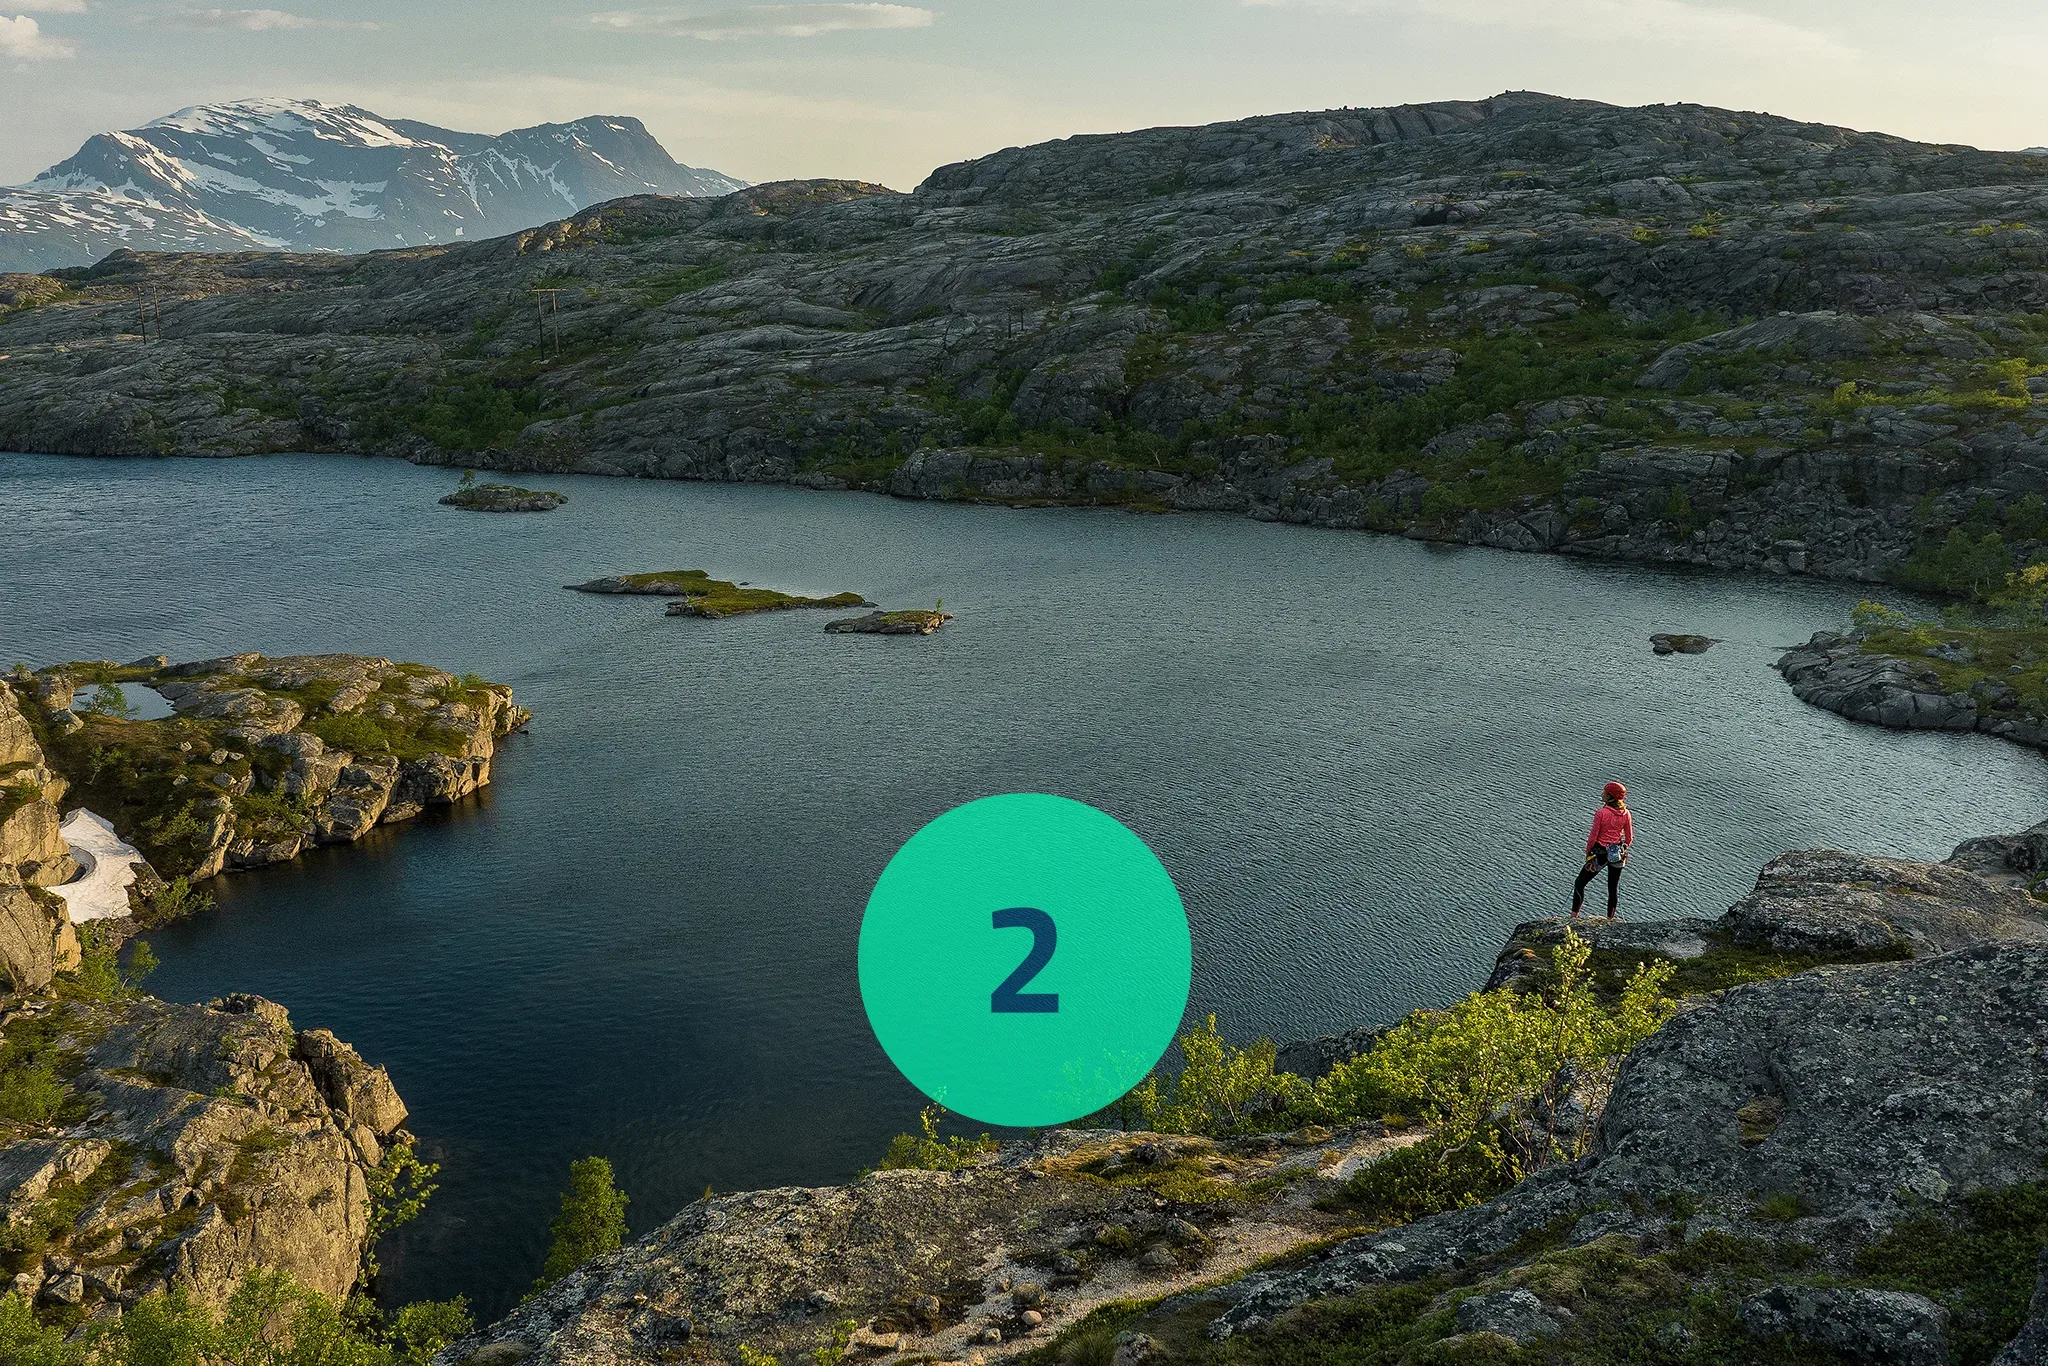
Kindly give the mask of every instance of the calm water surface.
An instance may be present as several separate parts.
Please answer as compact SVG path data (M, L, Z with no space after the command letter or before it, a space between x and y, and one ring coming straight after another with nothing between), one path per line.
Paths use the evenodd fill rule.
M1195 927L1194 1017L1215 1010L1229 1035L1294 1037L1382 1020L1471 990L1514 921L1562 909L1600 782L1628 782L1640 837L1624 892L1631 915L1717 914L1776 851L1825 844L1920 857L2048 815L2040 758L1988 739L1879 732L1800 705L1768 666L1777 648L1844 621L1858 590L1796 581L1701 577L1216 518L972 508L767 488L554 478L572 501L546 516L488 516L438 507L451 475L393 462L307 456L217 462L0 457L0 661L346 651L417 660L510 683L537 719L505 745L485 799L284 868L215 881L220 910L152 939L165 963L152 985L173 1000L255 990L388 1065L444 1183L429 1212L387 1249L387 1299L468 1293L486 1316L502 1310L534 1277L570 1159L610 1155L644 1232L705 1190L846 1179L913 1121L919 1101L867 1032L852 971L859 915L870 884L899 843L941 810L994 791L1051 790L1097 804L1144 835L1177 879ZM943 600L959 621L933 639L824 636L820 613L713 622L664 618L659 600L573 595L560 585L608 573L690 567L799 592L858 590L891 607ZM1653 658L1645 640L1655 630L1703 631L1727 642L1699 658Z

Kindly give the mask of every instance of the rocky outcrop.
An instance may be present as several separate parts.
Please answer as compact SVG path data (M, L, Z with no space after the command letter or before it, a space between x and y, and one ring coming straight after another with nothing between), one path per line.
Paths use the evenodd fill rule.
M2048 944L2048 907L2015 889L1993 883L1951 863L1932 864L1824 850L1784 854L1763 869L1755 891L1728 911L1718 924L1736 945L1795 954L1853 953L1899 949L1918 959L1985 942Z
M1739 1308L1743 1326L1755 1337L1767 1340L1787 1338L1840 1355L1841 1359L1873 1366L1946 1366L1950 1359L1944 1311L1924 1297L1906 1292L1865 1289L1829 1289L1781 1286L1745 1299Z
M61 902L34 894L25 888L0 882L0 976L11 991L29 993L47 990L57 971L74 969L79 965L80 945L78 935Z
M1714 638L1696 634L1672 633L1657 633L1650 637L1653 652L1659 655L1684 654L1703 654L1719 641Z
M1411 1140L1376 1130L1231 1141L1071 1129L1008 1145L959 1171L880 1171L843 1187L760 1191L701 1200L641 1242L571 1274L498 1324L444 1352L442 1362L528 1359L536 1365L656 1362L680 1353L726 1355L737 1341L784 1355L828 1340L836 1322L854 1320L863 1354L1004 1357L1040 1344L1102 1304L1128 1297L1150 1297L1246 1267L1326 1234L1343 1220L1314 1206L1360 1166Z
M935 610L906 610L902 611L877 611L861 617L828 622L824 629L829 633L855 633L897 635L931 635L952 619L952 614Z
M0 681L0 882L16 882L36 886L56 886L76 876L78 869L61 834L59 806L69 788L65 780L52 771L13 685Z
M1668 960L1686 967L1692 980L1709 985L1724 962L1740 981L1761 969L1749 955L1774 954L1779 972L1832 964L1925 958L1975 944L1995 942L2048 945L2048 906L2022 890L2020 879L1993 874L1989 850L2026 849L2029 836L1994 837L1965 843L1950 862L1934 864L1829 850L1798 851L1778 856L1761 871L1754 891L1720 917L1637 922L1551 918L1518 924L1497 958L1487 989L1532 990L1546 984L1551 953L1570 931L1591 943L1599 960Z
M666 606L666 615L715 619L795 609L836 608L869 605L859 593L843 592L823 597L802 596L746 584L714 579L705 570L652 571L604 578L566 586L572 591L606 595L648 595L675 599Z
M153 721L78 718L44 703L54 732L60 715L74 724L53 741L53 760L74 770L82 793L144 851L160 875L199 878L286 861L312 845L352 842L379 825L407 820L428 807L456 802L489 782L496 742L530 719L505 686L408 663L342 654L273 658L249 653L177 664L143 661L121 668L128 681L152 687L172 704L173 716ZM67 697L83 666L65 665L37 674L38 693ZM94 765L90 757L107 750L125 758L121 765ZM112 785L101 769L133 775L128 785Z
M313 449L387 454L442 465L868 488L903 496L1209 510L1509 548L1876 581L1958 525L2038 554L2041 529L2020 516L1976 527L1977 507L2048 493L2041 378L1987 367L2036 352L2048 293L2039 161L1694 105L1623 108L1514 91L1491 99L1301 113L1042 143L942 168L909 195L846 179L756 186L719 199L625 198L514 237L364 257L119 254L69 279L63 301L7 314L0 360L0 447L54 452L224 454ZM559 358L503 322L504 300L560 278ZM1471 367L1514 349L1515 398L1476 414ZM474 394L502 404L475 427L438 418ZM135 301L160 297L162 336L137 344Z
M532 490L505 484L481 483L462 488L441 498L440 503L468 510L502 513L551 511L567 502L567 496L557 492Z
M406 1115L385 1077L323 1031L295 1037L284 1008L254 996L229 996L205 1006L182 1006L135 995L100 1003L0 997L0 1029L12 1068L45 1067L63 1091L45 1120L0 1125L0 1201L9 1227L40 1229L40 1243L14 1239L0 1253L0 1268L24 1297L87 1310L175 1287L216 1305L254 1269L281 1269L339 1303L355 1285L368 1224L368 1176Z
M1547 1167L1495 1199L1249 1268L1254 1247L1276 1255L1303 1238L1326 1185L1386 1158L1401 1139L1377 1132L1224 1140L1058 1131L950 1172L880 1172L844 1188L756 1192L704 1200L634 1246L588 1264L503 1321L445 1351L442 1365L610 1366L732 1353L735 1341L785 1357L827 1346L850 1320L852 1350L879 1361L1006 1359L1033 1351L1099 1303L1138 1302L1113 1344L1067 1339L1069 1352L1100 1351L1128 1365L1204 1358L1210 1340L1266 1331L1308 1333L1336 1352L1353 1322L1381 1332L1397 1307L1420 1335L1410 1361L1501 1360L1519 1344L1558 1360L1597 1359L1585 1335L1621 1332L1683 1358L1691 1339L1679 1310L1709 1287L1726 1306L1721 1360L1810 1352L1877 1364L1946 1361L1947 1311L1923 1296L1869 1283L1856 1255L1916 1219L1957 1211L1964 1195L2039 1182L2048 1147L2048 937L2029 897L1961 867L1808 850L1772 861L1752 894L1719 920L1572 925L1603 953L1696 962L1715 953L1780 954L1783 977L1700 994L1622 1062L1584 1158ZM1372 1045L1374 1030L1284 1047L1286 1064L1322 1070ZM1567 926L1557 920L1520 927L1518 941L1556 943ZM1408 1301L1352 1299L1396 1286L1420 1288ZM1320 1303L1333 1309L1323 1320L1286 1317ZM1535 985L1517 965L1504 985ZM1511 944L1502 966L1527 963Z
M1789 652L1776 665L1801 700L1857 721L1899 729L1979 731L2033 747L2048 749L2048 717L2009 685L1988 677L1976 680L1966 688L1950 688L1932 659L1955 659L1938 645L1932 658L1893 654L1871 647L1864 637L1820 632L1805 646Z
M1985 944L1919 961L1821 969L1730 990L1681 1013L1626 1058L1599 1124L1594 1152L1576 1164L1547 1170L1483 1206L1430 1217L1405 1228L1344 1243L1308 1267L1250 1276L1227 1291L1217 1335L1256 1330L1293 1306L1479 1261L1579 1211L1687 1196L1694 1210L1687 1228L1714 1228L1768 1240L1784 1233L1756 1212L1758 1193L1789 1195L1813 1213L1796 1232L1838 1265L1910 1213L1975 1190L2037 1181L2048 1152L2048 1062L2039 1048L2015 1052L2014 1039L2048 1039L2048 946ZM1587 1233L1632 1227L1625 1218L1594 1221Z
M640 595L670 597L682 597L703 591L709 576L703 571L676 571L604 577L578 584L565 585L572 591L603 595Z

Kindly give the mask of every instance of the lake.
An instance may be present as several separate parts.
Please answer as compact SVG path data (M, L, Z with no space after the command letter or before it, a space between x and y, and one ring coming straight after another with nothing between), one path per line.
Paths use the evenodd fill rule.
M1211 517L989 508L782 489L564 477L526 480L571 495L555 513L488 516L438 506L454 473L356 457L106 461L0 455L0 661L346 651L420 661L510 684L536 720L505 743L483 798L285 867L213 881L218 910L150 938L163 963L151 988L176 1001L258 991L388 1066L444 1184L425 1215L386 1246L386 1300L468 1294L488 1319L531 1284L571 1159L610 1156L642 1233L705 1191L847 1180L914 1122L920 1102L868 1033L853 972L858 921L873 879L907 836L952 805L999 791L1053 791L1101 806L1146 839L1176 879L1194 928L1193 1019L1214 1011L1228 1037L1298 1037L1391 1019L1478 986L1512 923L1563 910L1601 783L1626 781L1639 830L1623 911L1638 917L1720 913L1777 851L1818 844L1933 858L1971 834L2027 827L2048 813L2048 770L2037 755L1981 737L1881 732L1799 704L1769 666L1781 648L1844 623L1864 589L1789 579L1692 575ZM570 594L561 585L613 573L682 568L812 595L854 589L891 608L943 603L958 620L930 639L826 635L818 611L719 621L664 617L660 599ZM1653 657L1652 631L1703 632L1725 642L1701 657Z

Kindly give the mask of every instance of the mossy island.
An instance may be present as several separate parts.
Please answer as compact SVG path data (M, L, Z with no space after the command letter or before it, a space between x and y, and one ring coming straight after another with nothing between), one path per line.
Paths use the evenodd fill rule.
M2028 601L1994 612L1965 608L1951 609L1941 621L1919 621L1881 603L1865 602L1856 609L1852 630L1845 634L1823 631L1779 660L1777 668L1802 700L1857 721L1901 729L1978 731L2048 752L2048 631L2039 601ZM2048 570L2018 587L2048 598Z
M853 633L895 635L931 635L954 617L938 608L895 611L878 611L859 617L829 622L824 629L829 633Z
M667 615L718 618L788 610L817 608L840 609L872 605L859 593L843 592L825 597L808 597L714 579L703 570L680 570L613 576L567 586L573 591L600 594L660 596L675 599L667 606Z
M1695 655L1704 653L1718 643L1718 639L1698 634L1672 633L1658 633L1649 638L1654 653L1661 656L1676 654Z
M76 662L16 673L6 680L23 720L74 799L106 819L142 852L161 879L198 879L289 860L311 845L354 842L372 830L461 799L489 782L495 742L531 719L507 686L422 665L342 654L275 658L244 654L173 665L160 656L128 664ZM171 716L139 720L123 688L148 687L171 702ZM81 687L94 684L93 703L73 709Z
M488 512L542 512L552 510L567 502L566 495L551 491L539 491L502 483L477 483L472 472L467 472L457 490L441 498L440 503L468 510Z

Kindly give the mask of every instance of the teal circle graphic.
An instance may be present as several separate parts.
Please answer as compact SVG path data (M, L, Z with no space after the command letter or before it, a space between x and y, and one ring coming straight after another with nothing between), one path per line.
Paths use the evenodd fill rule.
M882 872L867 903L859 939L858 972L863 1001L875 1036L893 1063L923 1094L956 1113L992 1126L1041 1127L1066 1123L1105 1108L1143 1080L1171 1044L1184 1015L1191 985L1192 951L1187 915L1169 873L1141 839L1114 818L1082 802L1047 794L1005 794L974 800L938 816L908 840Z

